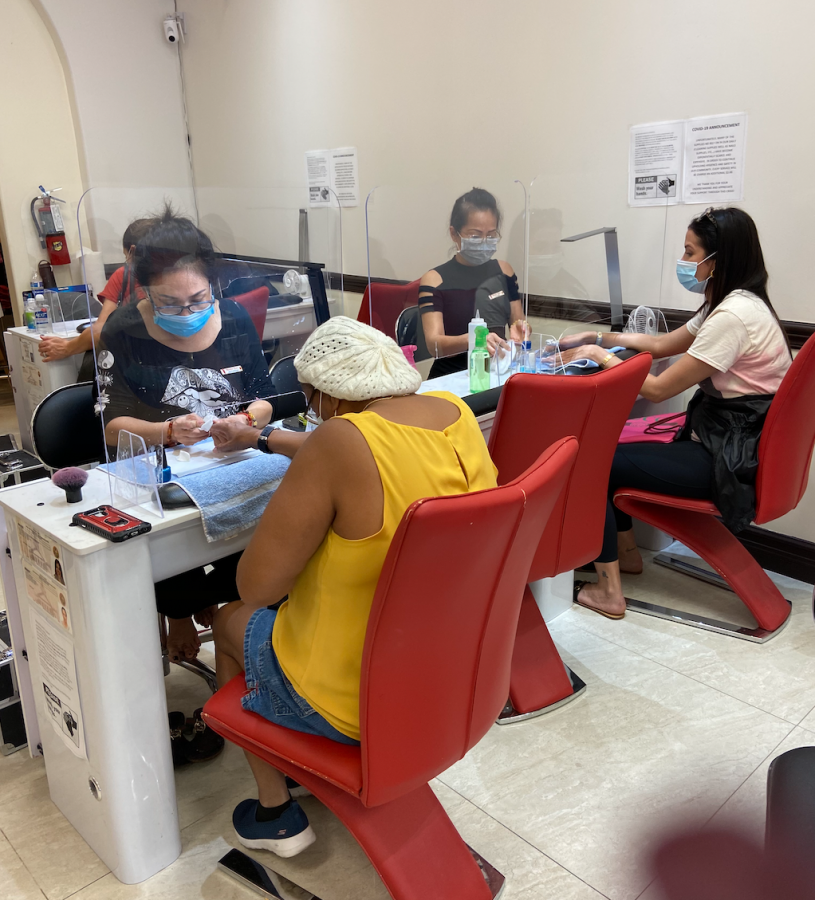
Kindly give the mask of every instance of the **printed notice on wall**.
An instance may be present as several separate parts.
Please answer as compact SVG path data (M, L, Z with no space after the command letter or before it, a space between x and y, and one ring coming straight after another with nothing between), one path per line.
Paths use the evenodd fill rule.
M73 640L67 633L55 627L36 609L31 609L31 619L35 640L40 680L40 685L35 685L35 691L39 687L42 691L43 705L49 716L55 731L75 756L87 759L84 731L76 673L76 664Z
M331 175L332 185L342 208L359 206L359 195L357 149L352 146L331 151Z
M670 121L631 127L629 153L629 206L661 206L678 204L681 198L682 162L685 137L685 121Z
M686 121L684 167L684 182L683 198L686 203L723 204L743 200L744 164L745 160L747 117L745 113L732 114L690 119Z
M307 151L305 155L307 180L310 207L323 207L340 205L345 208L359 206L358 164L356 148L347 147L328 150Z

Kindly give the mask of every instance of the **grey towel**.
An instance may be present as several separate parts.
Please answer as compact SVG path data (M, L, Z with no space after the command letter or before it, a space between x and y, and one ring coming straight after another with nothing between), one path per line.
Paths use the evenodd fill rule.
M246 460L173 479L178 484L187 492L202 514L204 531L208 542L231 538L256 524L265 509L272 494L277 488L291 462L288 457L277 454L264 454Z

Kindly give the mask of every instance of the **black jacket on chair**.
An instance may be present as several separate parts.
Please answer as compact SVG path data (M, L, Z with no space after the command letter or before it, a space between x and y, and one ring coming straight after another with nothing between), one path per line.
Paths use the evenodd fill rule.
M774 395L750 395L729 399L714 397L699 389L688 405L685 425L676 440L690 440L693 431L714 460L714 480L712 500L720 511L724 524L735 534L751 524L755 514L755 483L758 466L758 449L763 425Z

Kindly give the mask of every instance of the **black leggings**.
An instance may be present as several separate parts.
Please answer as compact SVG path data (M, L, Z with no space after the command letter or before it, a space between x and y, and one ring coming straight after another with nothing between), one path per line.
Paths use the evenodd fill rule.
M217 559L212 563L213 571L206 575L203 567L196 568L156 583L155 588L158 612L170 618L177 619L186 618L215 604L229 602L240 599L236 584L236 568L243 552Z
M699 442L687 440L664 444L644 442L618 445L611 468L602 552L596 562L606 563L618 560L617 531L629 531L633 525L631 517L615 507L612 501L614 493L620 488L632 488L694 499L711 499L712 493L713 458Z

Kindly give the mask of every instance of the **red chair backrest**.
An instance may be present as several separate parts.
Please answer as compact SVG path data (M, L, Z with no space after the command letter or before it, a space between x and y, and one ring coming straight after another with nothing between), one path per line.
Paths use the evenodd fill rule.
M251 319L258 334L259 339L262 341L266 320L269 296L269 289L265 286L261 286L249 292L229 298L238 303L245 308Z
M464 756L486 733L505 704L509 689L510 665L526 576L541 532L577 454L577 441L569 438L548 449L523 476L511 484L486 491L417 501L407 510L393 538L373 599L362 662L360 704L363 781L362 802L367 806L381 805L424 784Z
M365 290L358 315L358 321L368 324L381 331L390 337L395 339L397 318L404 308L418 305L419 280L405 284L373 283ZM372 320L368 314L372 311Z
M524 470L544 448L568 435L574 435L579 442L579 452L568 482L543 534L529 574L530 581L553 576L585 564L596 558L601 548L610 469L619 436L652 362L650 354L641 353L617 366L590 376L529 375L516 374L503 387L490 437L490 453L497 468L499 484L507 483Z
M767 414L759 445L759 462L756 484L757 509L754 520L756 524L766 523L780 517L796 507L806 490L815 441L815 335L812 335L798 352L780 386Z

